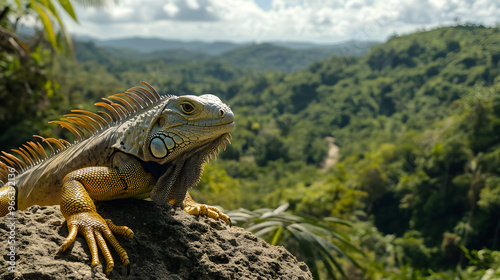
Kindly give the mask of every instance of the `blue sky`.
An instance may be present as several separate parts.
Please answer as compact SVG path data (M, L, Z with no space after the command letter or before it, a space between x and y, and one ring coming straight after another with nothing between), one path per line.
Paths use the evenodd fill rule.
M416 31L454 24L458 18L462 22L472 22L493 26L500 23L500 1L495 0L309 0L124 0L119 0L117 4L100 9L77 7L77 14L81 24L68 23L70 31L75 34L91 36L103 39L136 36L186 40L247 42L282 41L302 41L324 43L334 43L349 40L373 40L382 41L394 34L404 34Z
M266 11L269 11L271 9L272 5L272 0L255 0L254 2L262 9Z

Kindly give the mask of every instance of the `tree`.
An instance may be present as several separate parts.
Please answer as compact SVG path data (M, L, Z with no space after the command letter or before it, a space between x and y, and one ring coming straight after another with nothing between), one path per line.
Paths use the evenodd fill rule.
M13 3L12 1L7 1L3 11L0 15L0 22L4 18L11 16L15 19L14 24L12 24L13 30L4 29L0 30L3 36L12 38L16 38L14 35L19 19L28 15L35 15L36 18L40 20L44 28L44 33L47 40L55 51L61 51L65 49L65 45L72 51L72 44L71 39L61 19L60 13L53 0L17 0ZM69 0L57 0L57 4L76 22L78 22L77 17L71 2L84 6L103 7L110 0L74 0L70 2Z
M44 129L46 135L52 134L44 127L48 120L56 115L58 107L64 102L64 96L59 93L59 84L53 80L49 73L52 56L48 55L51 51L43 47L42 33L55 51L61 51L72 52L71 40L66 31L59 12L52 0L19 0L13 1L9 0L3 4L3 8L0 12L0 97L3 101L0 105L0 129L3 133L0 137L0 147L5 148L17 146L34 133ZM21 18L32 16L42 23L45 30L32 37L22 38L16 34L17 26ZM73 20L77 20L72 4L69 0L58 0L58 4ZM75 0L75 3L88 6L101 7L105 4L106 0Z

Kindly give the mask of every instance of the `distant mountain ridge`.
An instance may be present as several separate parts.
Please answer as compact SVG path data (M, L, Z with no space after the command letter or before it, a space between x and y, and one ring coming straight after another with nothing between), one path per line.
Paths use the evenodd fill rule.
M209 42L199 41L186 41L136 37L107 40L101 40L89 37L76 37L77 41L92 43L97 47L105 50L116 57L127 58L139 58L160 59L173 62L184 62L210 60L219 61L254 71L278 71L288 73L304 69L318 60L326 59L331 56L360 56L367 52L376 42L349 41L337 44L319 44L307 42L281 42L259 43L237 43L222 41Z
M153 38L132 37L130 38L103 40L93 40L97 46L103 47L126 48L142 52L149 52L169 50L177 50L181 49L206 53L212 55L218 55L246 45L244 44L239 44L228 42L218 41L210 43L201 41L192 41L186 42L178 40L172 40Z
M358 41L354 40L332 44L321 44L310 42L278 41L274 41L258 43L253 42L237 43L226 41L221 41L207 42L199 40L191 41L183 41L179 40L155 38L137 37L103 40L91 37L84 36L75 38L80 41L92 41L98 46L103 47L124 48L142 52L148 52L179 49L201 52L212 55L219 55L237 49L254 45L267 44L283 47L294 50L304 50L319 49L324 50L329 49L338 52L341 50L355 50L353 54L357 56L364 54L372 45L380 43L373 41Z

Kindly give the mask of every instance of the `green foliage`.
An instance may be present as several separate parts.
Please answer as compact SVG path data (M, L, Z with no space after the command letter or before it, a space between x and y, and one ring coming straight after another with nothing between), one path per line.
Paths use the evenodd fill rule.
M50 52L31 42L26 42L20 39L15 33L15 27L9 21L10 16L22 16L25 12L14 9L9 1L3 8L0 20L0 37L4 38L0 42L0 97L2 101L0 109L0 129L2 133L0 137L0 145L7 148L11 148L33 135L33 130L47 132L46 125L39 122L54 114L58 103L62 98L58 91L59 85L49 77L50 61L46 59Z
M62 100L58 90L59 85L48 78L47 62L40 59L47 51L38 48L32 52L21 56L14 53L4 52L0 52L0 98L4 101L0 110L0 129L2 133L0 137L0 144L3 147L14 147L10 142L20 143L33 135L33 128L36 131L46 131L46 126L40 122L40 119L47 121L47 118L55 115L56 104Z
M317 217L329 216L349 219L353 212L363 208L363 201L369 195L364 191L351 188L346 185L346 170L339 164L332 170L332 174L327 175L323 180L316 180L312 179L313 183L306 185L307 181L301 180L294 186L284 189L280 188L273 192L270 196L272 203L289 201L297 212ZM316 177L322 174L313 173L312 177Z
M401 263L408 264L412 267L417 268L427 268L432 267L433 254L437 252L437 248L428 248L425 244L424 239L421 233L417 231L408 231L400 238L396 238L394 241L394 245L399 247L401 249L400 253L401 253L400 259Z
M466 277L462 279L494 279L500 277L500 251L492 251L487 249L477 250L469 250L464 247L461 247L465 254L465 255L469 262L469 266L464 270L458 273Z
M224 168L218 164L211 163L205 166L203 175L200 182L196 188L190 191L191 195L196 198L196 201L200 203L204 203L212 205L218 205L222 206L226 209L234 209L238 208L241 202L241 195L238 180L229 177Z
M235 223L244 227L248 230L254 232L256 236L266 239L272 245L284 245L300 259L305 261L308 265L315 279L321 279L319 270L320 264L326 269L327 273L325 276L330 279L337 279L339 275L347 277L341 264L337 258L339 257L351 263L360 269L360 265L349 255L353 253L362 253L351 243L350 243L347 236L337 229L340 226L350 226L347 222L332 217L321 219L292 214L286 211L290 204L286 203L275 209L264 208L251 211L244 209L232 211L228 214Z

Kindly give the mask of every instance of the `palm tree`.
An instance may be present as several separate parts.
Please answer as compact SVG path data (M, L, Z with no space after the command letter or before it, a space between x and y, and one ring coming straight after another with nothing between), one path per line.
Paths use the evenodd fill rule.
M22 47L25 51L29 51L26 46L15 34L16 25L20 18L29 14L34 14L36 18L40 20L44 28L44 33L47 40L55 51L63 51L66 45L71 52L72 46L71 40L61 19L60 7L67 14L76 22L78 22L73 6L72 2L82 6L101 7L105 6L109 2L113 2L110 0L59 0L55 1L51 0L16 0L14 1L8 1L0 14L0 22L9 15L9 11L15 17L15 21L11 29L1 27L0 32L0 37L9 39L11 47L17 48ZM56 2L60 8L55 7L57 6L53 3Z
M470 210L468 215L463 241L464 246L466 246L472 227L472 222L480 192L484 186L486 177L489 175L482 173L481 161L483 157L483 152L478 154L466 164L465 171L470 180L469 186L468 197L470 206Z
M2 0L0 4L0 96L2 102L0 106L0 130L2 134L0 141L2 148L14 147L24 142L27 136L32 134L33 130L43 129L48 117L56 111L63 97L59 92L58 83L52 79L48 70L51 64L50 48L41 48L44 36L56 52L65 51L67 55L73 53L72 43L61 19L62 14L66 13L73 20L77 23L77 19L72 2L85 6L101 7L111 0L75 0L71 2L67 0ZM17 34L18 22L24 18L35 18L38 26L40 22L43 27L37 35L27 38ZM28 133L26 123L31 123Z

